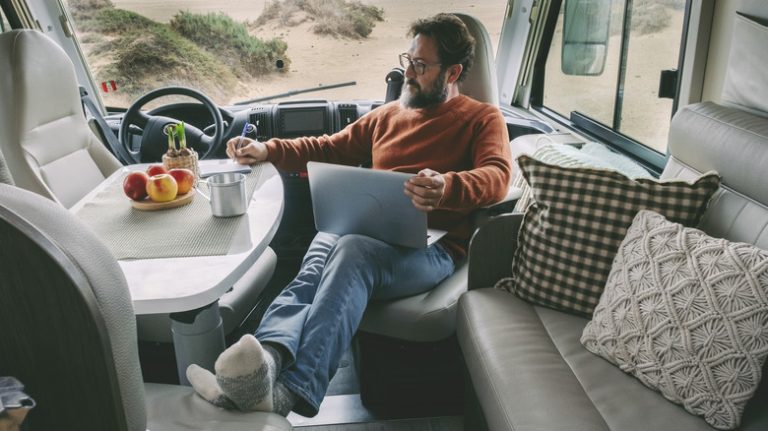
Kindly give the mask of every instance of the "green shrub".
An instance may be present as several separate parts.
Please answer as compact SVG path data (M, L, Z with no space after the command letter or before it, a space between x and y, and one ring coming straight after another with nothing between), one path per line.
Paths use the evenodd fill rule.
M67 3L71 11L76 12L85 12L85 13L106 7L109 8L113 8L114 7L113 3L109 0L69 0Z
M109 34L121 33L136 30L142 30L163 25L134 12L110 7L105 7L95 11L86 19L80 21L81 30Z
M223 14L198 15L182 11L174 17L169 25L156 22L134 12L115 8L110 0L70 0L70 5L75 4L72 10L78 24L82 42L89 45L90 60L103 66L95 67L97 81L116 80L122 92L132 99L150 90L169 85L190 85L216 98L229 93L238 82L236 74L244 73L258 75L274 71L277 60L282 60L285 67L290 63L285 56L288 44L278 39L262 40L248 35L246 27Z
M275 66L276 60L282 60L286 66L289 62L286 56L287 44L282 40L273 38L265 41L249 35L245 25L237 22L223 13L212 13L204 15L181 12L171 20L170 25L177 32L215 55L231 67L240 67L251 75L256 76L276 70Z
M160 24L139 30L131 30L106 42L98 49L111 51L113 61L99 74L99 80L113 79L119 82L122 91L134 95L139 95L161 86L182 84L190 85L215 97L236 82L234 75L213 56L179 35L166 26Z
M295 26L308 20L315 21L312 27L313 33L342 37L346 37L359 39L368 37L377 23L384 20L384 10L373 5L367 5L358 0L277 0L267 4L264 11L256 21L256 25L262 25L271 20L276 19L284 26Z

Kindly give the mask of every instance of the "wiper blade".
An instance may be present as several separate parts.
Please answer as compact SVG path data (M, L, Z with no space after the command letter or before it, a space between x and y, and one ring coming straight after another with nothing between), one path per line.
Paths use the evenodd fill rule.
M324 85L302 89L294 90L277 94L234 103L234 105L245 105L258 102L266 101L277 98L293 96L294 95L311 92L356 85L356 81L349 81L340 83Z

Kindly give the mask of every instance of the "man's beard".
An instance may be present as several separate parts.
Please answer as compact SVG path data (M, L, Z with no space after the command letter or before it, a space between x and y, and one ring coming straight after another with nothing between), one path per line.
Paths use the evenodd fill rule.
M445 72L441 72L430 88L423 90L419 84L414 79L407 79L404 83L400 98L401 105L407 108L415 109L432 107L442 103L447 99L448 92L445 83L444 85ZM407 88L409 84L413 92Z

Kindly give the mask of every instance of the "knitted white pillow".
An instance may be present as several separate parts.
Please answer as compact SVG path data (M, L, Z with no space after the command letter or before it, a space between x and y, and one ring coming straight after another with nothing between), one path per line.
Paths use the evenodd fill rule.
M698 230L667 221L662 215L649 211L640 211L633 221L614 261L606 286L591 320L584 329L581 341L587 349L609 361L693 414L702 416L712 426L719 429L732 429L738 426L747 401L752 397L760 382L762 366L768 354L768 252L751 245L713 238Z

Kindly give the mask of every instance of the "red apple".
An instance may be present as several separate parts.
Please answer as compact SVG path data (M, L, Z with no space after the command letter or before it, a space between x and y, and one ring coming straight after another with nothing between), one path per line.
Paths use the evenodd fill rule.
M150 199L156 202L167 202L176 198L178 190L178 186L175 179L170 174L160 174L149 177L146 187L146 192L149 196Z
M146 173L151 177L156 175L168 173L167 169L161 164L152 164L146 169Z
M146 187L149 179L149 177L145 172L137 171L132 171L124 178L123 185L123 191L131 200L140 201L147 197Z
M188 193L191 190L195 183L195 176L192 170L181 168L175 168L168 171L168 174L172 176L176 180L178 187L178 193L179 195Z

